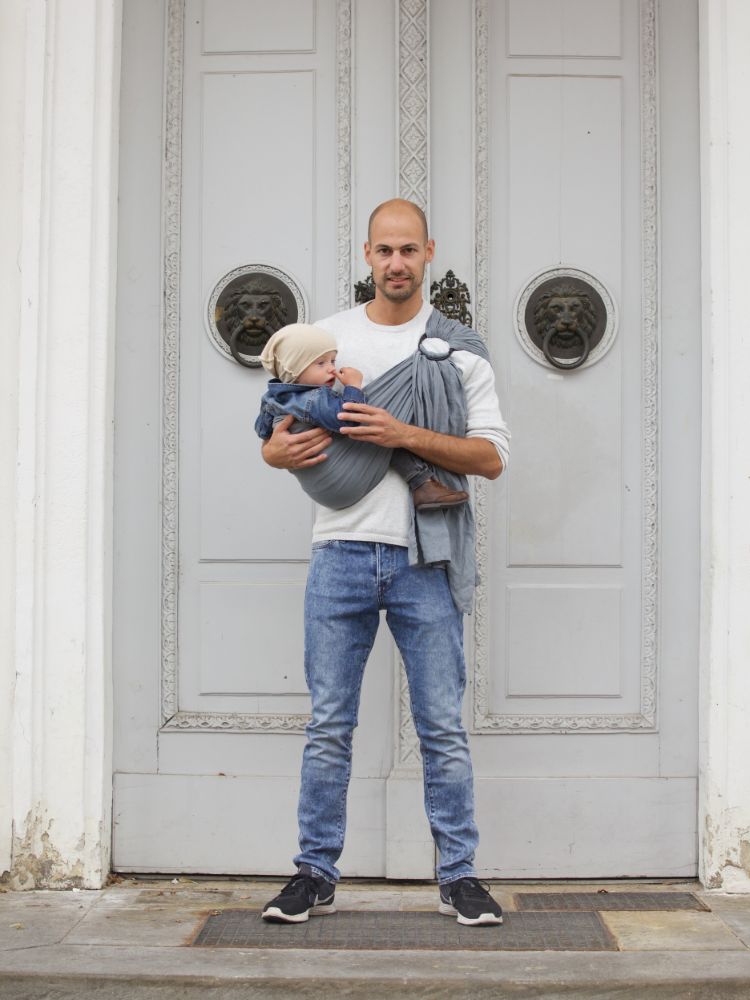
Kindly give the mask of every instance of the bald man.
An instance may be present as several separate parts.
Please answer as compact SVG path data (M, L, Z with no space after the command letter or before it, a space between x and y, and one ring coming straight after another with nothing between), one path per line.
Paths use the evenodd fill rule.
M304 922L312 914L335 913L334 892L340 873L336 865L344 845L346 800L363 672L376 635L381 609L402 656L409 684L413 717L423 758L426 811L438 852L439 911L469 926L502 923L501 908L477 878L473 860L479 837L474 818L473 776L467 736L460 717L465 684L462 615L453 601L444 565L409 565L408 550L411 514L408 488L395 472L389 471L379 485L359 502L340 511L317 507L305 603L305 672L312 699L312 715L303 756L298 814L300 851L294 859L298 872L264 909L263 919L288 923ZM435 253L423 211L413 203L396 198L377 206L370 218L364 256L372 271L376 297L370 302L317 322L337 338L339 363L363 371L365 385L414 353L433 309L421 295L425 269ZM496 479L507 464L509 435L499 409L491 365L483 358L464 349L450 355L461 374L467 410L466 436L455 437L399 422L385 410L362 403L347 403L341 415L341 434L389 448L406 448L435 466L460 474ZM295 469L325 461L330 435L320 428L292 435L290 418L280 423L263 447L263 459L274 468Z

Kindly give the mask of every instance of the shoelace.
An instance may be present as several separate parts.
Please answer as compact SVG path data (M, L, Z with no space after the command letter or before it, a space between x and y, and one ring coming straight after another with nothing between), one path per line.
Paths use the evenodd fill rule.
M460 881L455 890L456 895L462 895L467 898L482 899L489 895L489 884L480 882L477 878L467 877Z

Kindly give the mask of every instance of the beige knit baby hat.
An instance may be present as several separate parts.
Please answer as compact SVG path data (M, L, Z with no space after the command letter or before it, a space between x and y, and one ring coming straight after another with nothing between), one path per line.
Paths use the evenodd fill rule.
M314 325L297 323L285 326L271 336L260 355L260 359L265 369L273 376L286 383L295 382L299 376L307 367L324 354L337 350L337 345L334 337L323 329Z

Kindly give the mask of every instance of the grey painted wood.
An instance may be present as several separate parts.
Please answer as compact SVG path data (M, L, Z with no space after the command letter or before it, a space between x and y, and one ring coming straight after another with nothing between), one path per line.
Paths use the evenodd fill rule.
M698 286L697 78L695 4L660 3L659 100L660 211L658 636L656 721L636 731L616 720L639 713L643 697L643 271L639 3L593 5L587 0L565 6L587 29L563 36L524 4L436 0L430 3L430 214L437 245L433 278L452 268L484 295L472 305L492 350L503 408L514 432L512 466L501 482L477 488L485 603L467 625L471 689L465 706L476 772L481 870L510 876L689 875L695 872L700 348ZM163 728L162 542L161 259L163 113L158 100L165 68L164 4L136 0L126 6L124 28L117 359L115 595L115 866L124 869L285 873L294 850L296 790L303 739L300 721L309 703L301 680L301 602L312 510L292 479L263 466L251 425L266 378L225 361L207 337L202 316L212 284L226 271L250 260L285 266L302 284L314 317L335 311L343 276L364 277L360 251L370 207L396 191L398 158L396 9L353 2L352 261L336 261L342 174L337 160L336 3L298 1L294 23L271 14L255 35L242 19L232 31L229 0L216 5L204 25L200 5L188 0L184 61L179 346L178 634L174 703L180 714ZM382 629L366 675L355 749L351 823L343 865L347 875L428 876L433 858L421 808L419 770L404 764L393 650ZM599 364L569 377L545 370L522 351L513 333L512 308L520 286L535 270L562 262L588 268L609 285L619 305L621 326L613 348ZM277 733L260 729L259 718L288 720ZM266 808L275 816L272 832L253 820ZM487 204L478 162L487 152ZM483 44L488 78L482 91Z

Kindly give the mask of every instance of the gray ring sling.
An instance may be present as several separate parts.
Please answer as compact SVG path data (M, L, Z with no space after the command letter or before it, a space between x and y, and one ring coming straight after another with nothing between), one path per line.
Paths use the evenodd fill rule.
M461 373L450 357L454 350L469 351L489 361L487 348L478 333L433 309L417 351L366 386L367 403L386 409L398 420L457 437L465 437L467 416ZM445 565L454 600L460 611L470 611L476 579L474 548L474 521L471 503L449 509L413 512L409 550L411 564ZM381 481L390 464L392 450L335 434L326 450L327 460L317 465L293 471L304 491L316 502L330 508L341 509L358 502ZM453 489L468 490L468 477L435 467L440 480ZM426 338L438 338L448 343L448 351L438 355L429 354L422 346ZM295 421L291 428L293 433L309 429L309 425Z

